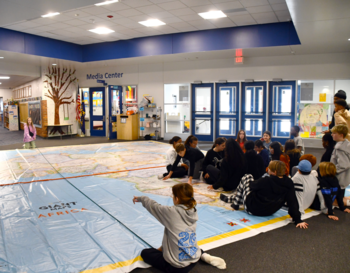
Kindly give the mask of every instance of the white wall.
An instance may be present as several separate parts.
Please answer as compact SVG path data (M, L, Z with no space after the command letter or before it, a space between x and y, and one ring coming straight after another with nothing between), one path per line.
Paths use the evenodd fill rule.
M246 79L250 79L268 81L274 78L281 78L285 80L350 79L350 54L342 53L335 53L333 54L324 54L258 57L252 58L247 58L244 65L235 66L232 59L208 60L147 64L134 65L113 67L109 66L96 68L92 67L80 70L77 73L80 87L97 87L102 85L91 79L87 80L86 75L99 73L103 74L107 73L124 73L122 78L105 79L109 85L129 85L134 84L138 85L138 102L143 94L148 94L153 96L156 104L164 109L163 105L164 99L164 84L169 83L191 83L197 80L205 82L217 82L218 80L237 81L242 81ZM162 116L162 136L164 136L164 121Z
M7 100L12 98L12 93L11 89L0 89L0 97L2 97L4 102Z

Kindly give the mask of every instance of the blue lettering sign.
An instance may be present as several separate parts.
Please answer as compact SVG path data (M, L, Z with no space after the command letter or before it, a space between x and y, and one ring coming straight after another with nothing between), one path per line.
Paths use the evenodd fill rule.
M90 74L87 74L87 80L93 79L97 79L95 80L106 78L104 79L115 78L122 78L124 73L117 73L111 74L107 73L103 74L105 75L98 73L94 75Z

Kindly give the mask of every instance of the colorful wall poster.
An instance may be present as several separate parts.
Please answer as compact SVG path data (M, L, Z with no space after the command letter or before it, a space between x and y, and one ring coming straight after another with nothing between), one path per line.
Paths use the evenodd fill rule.
M126 89L125 95L126 101L136 101L137 99L137 87L135 86L127 86Z
M93 115L102 116L103 114L103 95L101 91L96 91L98 92L93 92Z
M88 103L89 105L89 91L84 91L82 92L83 96L83 101L87 107Z
M328 122L328 117L327 113L329 108L329 104L324 104L321 103L317 104L299 104L298 123L299 128L300 126L300 136L304 138L322 138L323 135L322 132L328 130L329 123Z

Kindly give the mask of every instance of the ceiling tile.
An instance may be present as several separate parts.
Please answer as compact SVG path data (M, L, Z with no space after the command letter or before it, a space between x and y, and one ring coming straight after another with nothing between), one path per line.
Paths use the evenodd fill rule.
M155 4L166 3L167 2L171 2L175 0L148 0Z
M193 10L198 13L201 13L210 11L219 10L216 6L212 5L204 5L202 6L192 7Z
M168 18L162 18L162 21L167 24L175 23L179 22L183 22L180 18L176 17L170 17Z
M278 20L281 22L287 22L291 21L291 16L287 15L288 16L277 16Z
M70 27L66 30L77 34L79 34L79 36L81 36L85 34L84 30L83 32L81 28L77 27Z
M228 17L232 17L240 15L249 15L249 12L247 11L236 11L234 12L225 12L225 13Z
M187 27L191 26L189 23L185 22L179 22L175 23L172 23L168 25L174 28L178 28L176 29L183 27Z
M169 11L176 16L188 15L195 14L197 13L190 8L185 8L183 9L173 10Z
M122 3L118 2L118 3L111 4L103 6L105 7L105 9L112 11L119 11L127 9L130 9L130 6L126 5Z
M137 10L143 13L149 14L154 13L165 11L163 9L156 5L148 5L150 6L146 6L138 8L137 9Z
M275 11L288 10L288 7L286 3L283 3L279 4L275 4L271 5L272 9Z
M153 28L160 32L164 34L177 33L180 31L170 26L164 25L162 26L155 27Z
M158 35L162 34L162 33L154 28L150 27L140 27L142 28L138 28L134 30L141 32L142 33L146 33L150 35Z
M47 26L42 26L31 29L34 30L38 30L38 32L45 32L53 30L54 30L56 29L52 27L49 25L45 25ZM27 33L27 30L26 31Z
M140 26L141 25L137 22L128 18L122 18L124 19L120 19L114 20L114 22L120 25L131 28L136 28Z
M188 7L186 5L179 1L172 1L174 2L170 2L159 4L158 5L165 10L174 10Z
M210 2L214 4L228 2L237 2L240 0L230 0L232 1L228 0L210 0Z
M284 0L268 0L270 4L275 4L286 3L286 1Z
M288 10L284 10L282 11L275 11L275 14L278 16L284 17L285 16L289 16L287 17L291 18L290 14Z
M265 5L269 5L269 2L266 0L240 0L241 4L245 7L251 7Z
M37 28L34 28L26 29L25 32L31 34L37 34L44 31L41 30L41 27Z
M130 31L130 28L120 25L113 25L115 26L112 26L109 28L115 31L118 32L121 30L129 29Z
M256 24L257 24L257 23L254 18L250 15L238 15L230 17L233 22L238 25L239 25Z
M184 21L188 22L191 21L200 20L200 19L204 20L203 18L196 14L192 15L177 16Z
M213 28L217 28L208 20L195 20L197 21L193 21L187 22L191 25L194 26L199 29Z
M88 13L92 15L93 15L103 14L109 11L104 8L100 7L91 7L89 8L82 9L82 11Z
M265 13L262 13L252 14L252 16L259 24L263 24L268 23L278 22L278 20L274 12L269 12Z
M272 12L273 11L270 5L263 5L265 6L250 7L245 9L250 13L253 14L253 13L257 13Z
M199 29L191 25L187 26L189 27L185 27L177 28L179 31L184 32L196 31L199 30Z
M174 17L174 15L168 12L164 11L163 12L151 13L149 15L154 18L157 19L167 18Z
M203 5L207 5L212 3L208 0L181 0L181 2L190 7L198 6Z
M215 26L219 28L232 27L236 26L236 24L228 18L220 18L216 19L208 20L209 21Z
M80 28L87 31L91 29L93 29L97 26L93 24L87 24L78 26Z
M95 16L91 15L89 17L85 17L80 19L82 21L86 23L96 23L105 21L105 19Z
M57 30L52 30L48 32L56 35L59 35L65 37L75 37L76 35L76 33L70 32L66 30L61 29Z
M72 18L72 17L61 14L60 15L54 16L49 19L51 19L55 21L58 21L63 22L69 20L73 19Z
M102 14L97 15L95 16L103 19L106 20L111 20L123 18L124 17L120 14L115 12L109 11L109 12ZM110 16L110 15L114 17L110 19L106 16Z
M30 20L30 22L33 22L39 25L40 26L44 25L48 25L53 24L58 22L49 18L36 18L38 19Z
M243 5L238 1L236 1L234 2L219 3L215 4L215 6L216 8L223 11L232 9L236 9L243 8Z
M74 18L81 18L92 15L90 14L85 12L80 9L75 9L77 10L67 11L69 12L64 12L63 15ZM78 16L74 16L77 14L78 14Z
M145 14L141 15L129 17L129 19L130 19L137 22L144 21L151 19L153 18L149 15Z
M65 22L65 23L73 26L77 26L86 24L86 22L81 20L75 19L74 20L70 20Z
M17 24L16 24L9 26L6 27L8 28L13 29L17 28L15 29L21 29L21 30L37 27L41 26L40 25L32 21L28 21L26 22L21 23ZM16 28L13 28L14 27Z
M129 5L129 6L134 8L150 5L154 4L153 3L147 0L127 0L123 1L124 4Z
M58 22L49 26L55 29L61 29L70 27L70 25L60 22Z
M125 29L123 30L119 30L118 33L119 33L131 36L136 36L141 34L140 32L133 29Z
M118 14L124 17L130 17L140 15L144 14L143 13L135 9L125 9L127 10L123 10L119 12L118 13Z

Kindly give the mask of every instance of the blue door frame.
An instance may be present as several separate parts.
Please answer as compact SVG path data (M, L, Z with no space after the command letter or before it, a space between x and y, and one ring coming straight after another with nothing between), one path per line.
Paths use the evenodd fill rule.
M213 128L214 124L214 85L213 83L210 83L206 84L192 84L192 123L191 127L192 135L196 136L200 141L213 141L214 137L214 133ZM211 107L210 111L205 111L201 109L201 110L196 111L196 89L199 88L204 88L208 86L211 90L210 96L211 100L210 108ZM200 120L198 124L197 125L206 124L211 127L210 128L210 133L208 134L202 134L197 132L196 120Z
M216 93L216 138L218 137L235 138L239 129L239 111L240 113L239 104L240 94L239 83L216 83L215 91ZM226 91L229 92L229 107L228 111L221 111L220 105L221 103L221 98L220 96L222 91ZM224 121L226 122L227 128L221 130L221 125L220 121Z
M273 140L278 141L284 144L286 140L291 139L290 131L290 127L295 125L295 117L296 95L296 81L284 81L282 82L269 82L269 127L271 131ZM283 112L283 106L285 111L286 101L282 101L283 94L287 90L291 90L291 101L290 105L291 107L290 112Z
M90 99L90 135L93 136L106 136L106 131L105 112L105 87L94 87L96 88L91 88L89 89ZM101 92L102 94L102 115L94 115L93 110L94 101L93 98L93 92ZM103 127L102 126L103 130L98 130L94 129L93 125L94 121L102 121Z
M115 86L111 85L108 87L109 101L109 139L116 139L117 137L117 132L113 132L112 125L113 123L117 122L117 116L112 114L113 106L112 108L113 98L113 91L115 90L119 91L119 100L118 104L119 104L120 113L118 114L122 114L123 113L122 106L123 90L122 86Z
M263 133L266 129L266 94L267 96L266 89L267 82L255 82L249 83L243 81L241 90L242 98L242 105L241 128L246 131L247 138L254 141L262 137ZM250 100L249 109L246 109L246 103L247 97L246 90L250 91ZM259 95L262 91L262 103L259 99ZM259 109L260 104L263 109Z

